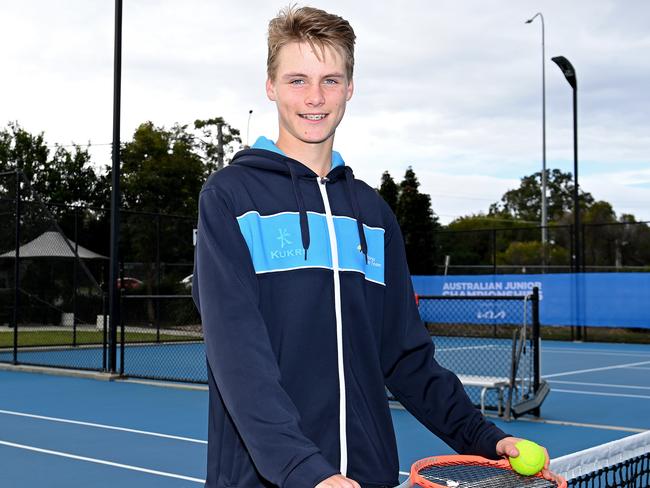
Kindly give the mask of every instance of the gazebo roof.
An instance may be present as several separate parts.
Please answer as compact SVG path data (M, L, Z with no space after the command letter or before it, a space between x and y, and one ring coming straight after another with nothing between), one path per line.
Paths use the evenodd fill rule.
M19 249L19 254L20 258L60 258L71 259L75 257L73 250L75 249L75 242L67 238L61 233L53 231L47 231L42 234L33 240L23 245ZM77 245L77 252L80 259L108 259L107 257L96 253L80 245ZM15 258L15 249L0 255L0 258ZM66 243L66 239L69 244Z

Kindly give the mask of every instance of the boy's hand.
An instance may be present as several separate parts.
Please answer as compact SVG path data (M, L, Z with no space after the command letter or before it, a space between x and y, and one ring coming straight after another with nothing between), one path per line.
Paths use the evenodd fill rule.
M359 484L355 481L345 477L339 474L329 477L317 485L315 488L361 488Z
M514 444L524 439L512 437L506 437L499 441L496 446L496 451L497 455L507 457L516 457L520 454ZM550 460L547 449L541 446L544 450L545 456L546 458L544 466L540 473L545 479L556 482L559 485L564 481L562 477L549 470Z

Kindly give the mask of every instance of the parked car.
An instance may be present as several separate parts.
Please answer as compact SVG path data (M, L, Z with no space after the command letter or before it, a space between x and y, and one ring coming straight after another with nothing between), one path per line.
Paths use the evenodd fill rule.
M143 281L133 277L125 277L123 278L118 278L117 285L118 289L133 290L140 289L143 285Z
M180 283L186 288L191 288L192 284L193 274L190 274L181 280Z

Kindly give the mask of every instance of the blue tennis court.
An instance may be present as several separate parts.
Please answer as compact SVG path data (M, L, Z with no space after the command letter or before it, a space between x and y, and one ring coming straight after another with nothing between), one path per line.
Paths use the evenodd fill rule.
M34 486L62 487L77 486L112 487L118 484L123 487L200 487L205 475L207 417L207 391L201 386L173 387L123 381L107 381L11 371L0 371L0 478L4 487ZM542 422L528 417L509 422L491 417L501 428L514 435L530 438L548 447L553 458L649 429L650 385L650 346L545 342L542 351L542 372L553 389L542 408ZM426 430L404 410L395 404L392 412L399 445L401 469L405 474L413 460L430 455L452 453L451 449ZM182 347L196 347L197 358L203 359L200 346L187 344Z

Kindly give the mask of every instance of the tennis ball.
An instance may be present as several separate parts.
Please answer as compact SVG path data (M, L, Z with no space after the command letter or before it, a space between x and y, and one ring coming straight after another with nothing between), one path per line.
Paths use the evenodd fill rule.
M531 441L525 440L521 440L514 445L519 450L519 456L515 457L509 457L509 461L512 467L517 473L528 476L536 474L543 469L546 459L545 451L541 446Z

